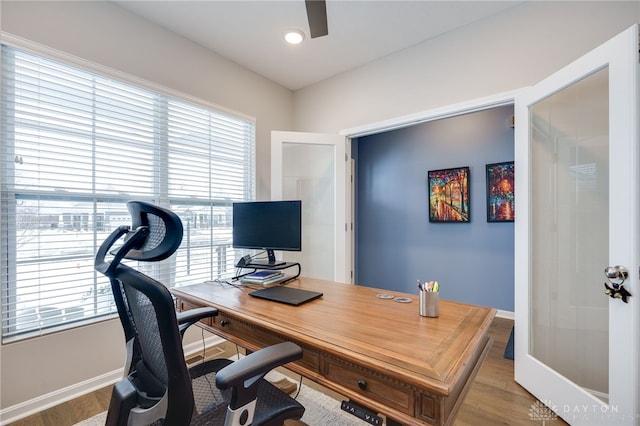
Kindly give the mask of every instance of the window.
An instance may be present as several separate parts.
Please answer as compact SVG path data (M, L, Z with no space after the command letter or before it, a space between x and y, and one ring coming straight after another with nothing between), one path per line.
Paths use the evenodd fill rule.
M253 122L77 68L4 45L2 49L0 186L0 262L3 342L17 339L115 313L108 279L94 270L93 263L96 250L109 233L121 224L131 224L125 203L131 199L145 200L170 208L181 216L185 230L182 245L176 254L164 262L134 265L170 286L224 276L233 271L235 255L231 246L231 202L254 199L255 126Z

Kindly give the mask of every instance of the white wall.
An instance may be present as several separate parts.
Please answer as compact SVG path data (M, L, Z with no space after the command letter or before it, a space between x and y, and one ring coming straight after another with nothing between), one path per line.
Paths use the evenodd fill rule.
M502 14L423 43L294 93L294 124L297 131L334 132L514 90L533 84L567 64L640 20L639 2L573 2L535 1L514 7Z
M257 124L257 194L259 198L268 198L270 191L270 133L272 129L290 129L292 121L292 92L262 77L207 51L203 48L143 20L112 3L91 1L83 2L12 2L2 1L1 6L1 18L0 29L5 32L178 91L256 118ZM122 330L117 319L0 347L0 410L0 420L6 420L22 412L27 412L39 403L47 403L48 399L37 401L38 397L62 390L58 396L63 396L74 390L65 388L121 368L124 359Z

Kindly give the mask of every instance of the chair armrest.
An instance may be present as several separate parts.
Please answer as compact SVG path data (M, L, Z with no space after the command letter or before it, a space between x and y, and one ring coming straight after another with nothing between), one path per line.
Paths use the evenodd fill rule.
M216 373L216 386L220 389L226 389L236 386L249 387L271 370L286 363L302 358L302 349L297 345L291 342L285 342L264 348L238 360Z
M187 328L196 323L202 319L217 316L219 311L215 308L209 307L202 307L179 312L176 313L179 329L181 336L183 336Z

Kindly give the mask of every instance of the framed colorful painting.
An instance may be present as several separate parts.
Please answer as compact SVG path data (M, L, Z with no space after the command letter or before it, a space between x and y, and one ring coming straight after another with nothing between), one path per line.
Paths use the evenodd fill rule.
M514 202L514 161L486 165L487 204L487 222L513 222L515 217Z
M465 223L470 222L470 212L469 179L470 171L469 167L459 167L456 168L428 171L429 211L429 222L444 222Z

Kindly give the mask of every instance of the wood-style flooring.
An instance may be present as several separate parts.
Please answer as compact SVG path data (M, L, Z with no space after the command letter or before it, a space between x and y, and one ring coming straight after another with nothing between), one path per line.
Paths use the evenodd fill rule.
M529 413L536 399L513 380L514 370L513 361L504 358L504 351L514 322L507 319L495 318L488 332L494 340L491 350L479 371L454 423L458 426L531 425L535 419L530 418ZM11 424L13 426L69 426L106 410L108 406L111 389L107 387L41 412ZM560 425L565 424L561 419L546 420L547 424Z
M521 386L514 381L514 360L504 359L504 352L514 321L495 317L489 330L489 334L494 340L493 346L481 367L474 381L454 422L455 426L484 426L507 425L531 425L543 423L535 418L530 418L530 410L537 400ZM556 426L567 425L561 418L546 419L545 424Z

